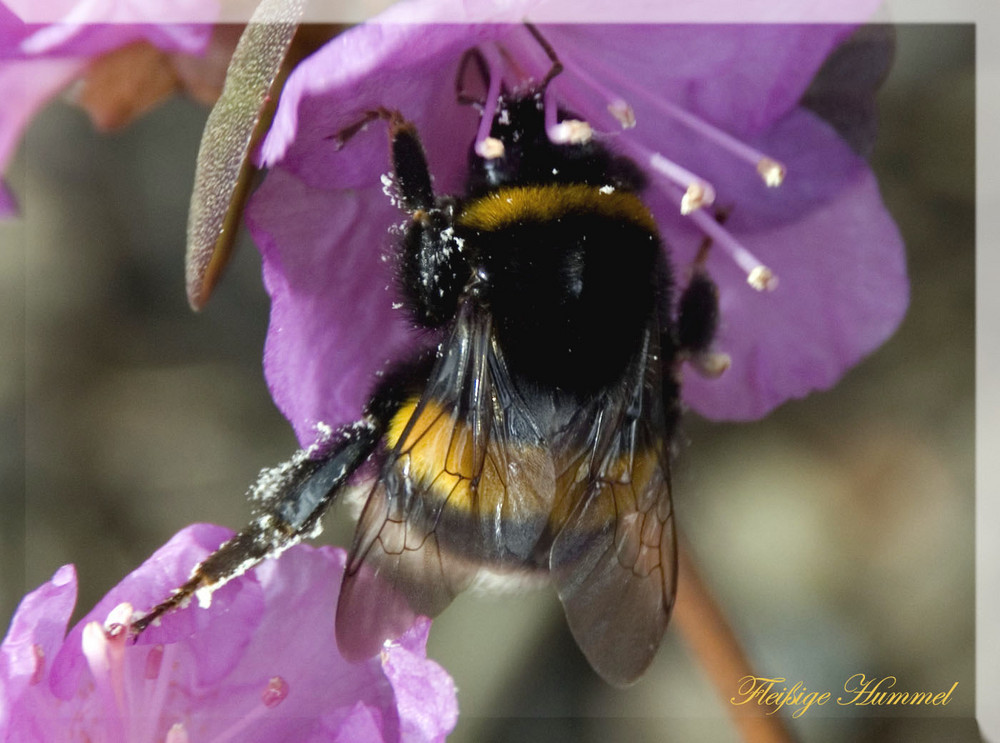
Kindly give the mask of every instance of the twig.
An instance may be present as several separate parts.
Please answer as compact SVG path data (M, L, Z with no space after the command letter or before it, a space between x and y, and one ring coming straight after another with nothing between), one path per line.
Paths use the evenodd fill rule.
M761 705L752 713L744 707L736 707L729 701L736 696L740 681L748 676L756 676L743 650L694 565L693 556L684 540L680 538L678 550L678 591L673 617L692 652L708 676L725 706L729 708L732 721L742 739L748 743L792 743L794 739L781 716L771 706Z

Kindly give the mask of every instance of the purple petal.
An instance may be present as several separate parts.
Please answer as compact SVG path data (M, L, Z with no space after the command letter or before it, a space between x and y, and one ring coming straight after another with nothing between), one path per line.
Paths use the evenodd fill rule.
M73 23L42 26L26 24L0 5L0 99L4 102L0 110L0 173L4 172L26 127L42 106L83 73L92 58L136 41L146 40L163 50L191 54L201 54L207 46L213 28L208 24L164 25L142 21L167 21L178 13L190 17L192 8L203 14L206 21L214 20L218 10L215 3L198 0L162 0L158 2L131 3L117 2L107 4L79 2L69 8ZM42 0L33 9L35 17L65 12L66 4ZM12 196L0 184L0 218L14 214L16 210Z
M797 3L779 3L772 0L703 0L697 3L652 3L647 0L623 0L614 4L601 0L525 0L503 3L501 7L493 0L466 0L454 17L455 22L469 22L504 21L516 23L526 18L537 23L602 23L607 24L628 23L693 23L704 24L727 23L755 24L826 23L862 23L880 6L880 0L813 0ZM436 15L435 20L442 20L442 16Z
M49 582L25 596L14 615L6 637L0 647L0 677L3 681L7 700L15 698L28 686L40 683L48 674L51 662L61 645L76 600L77 588L76 574L72 565L60 567Z
M21 40L28 33L26 24L8 8L4 4L0 4L0 59L15 52Z
M382 666L395 692L400 719L402 739L416 743L443 741L457 722L458 710L453 679L440 666L425 657L425 646L431 620L424 618L418 621L411 630L383 654Z
M3 696L0 706L0 737L4 740L57 740L48 735L49 722L32 713L38 699L48 697L46 681L51 678L51 662L60 648L76 598L77 586L75 571L72 566L64 566L56 572L51 580L25 597L16 611L6 637L0 647L0 692Z
M380 105L403 110L408 118L423 125L444 109L459 114L470 109L454 105L453 76L460 52L485 41L527 37L519 22L526 17L524 7L509 7L498 20L510 20L510 24L456 25L464 13L443 2L402 3L373 21L350 29L298 66L286 84L272 127L262 147L262 162L270 166L280 161L313 185L332 182L318 179L337 178L336 184L349 185L337 171L314 159L316 146L372 108ZM597 67L618 68L628 77L640 69L642 84L736 134L759 131L795 105L828 52L852 31L852 26L757 26L595 25L577 24L544 28L555 49L578 53ZM365 163L368 158L355 151L355 159ZM300 156L288 151L293 142ZM873 4L862 2L859 13ZM557 87L570 77L566 72ZM449 23L435 26L433 19Z
M211 25L219 16L219 4L211 0L145 0L141 3L116 1L103 3L82 1L66 3L49 0L31 0L30 25L6 11L0 13L0 41L4 42L0 56L95 56L138 40L147 40L163 50L195 54L203 51L211 34ZM9 42L15 36L19 39L16 47Z
M133 606L145 606L164 597L189 574L192 566L232 533L219 527L200 525L185 529L117 587L62 640L76 589L72 568L63 568L52 582L25 598L0 653L4 699L0 727L8 740L165 740L172 725L180 723L189 739L259 741L399 740L402 728L431 736L412 740L437 740L454 726L454 688L444 671L424 657L425 623L407 635L406 644L387 648L385 657L407 669L404 682L389 679L378 656L360 665L347 664L338 654L334 634L335 603L347 555L341 550L298 546L218 590L207 610L193 606L169 614L132 644L125 634L107 632L103 623L110 617L122 626L130 620ZM424 694L420 712L412 711L414 694ZM48 672L39 659L56 658ZM223 596L231 586L237 596Z
M716 345L732 357L733 365L721 378L707 381L685 368L682 387L685 401L701 414L716 419L749 419L761 417L781 402L829 387L850 367L885 341L900 323L908 303L908 285L902 239L892 219L884 209L874 176L842 141L824 135L828 126L806 112L799 112L783 131L797 130L800 142L813 140L820 149L841 151L834 156L812 159L812 150L803 148L803 158L791 159L789 174L798 172L804 191L810 191L808 180L817 183L835 174L839 190L833 195L825 194L811 209L798 211L799 219L772 227L758 215L734 213L729 226L733 234L775 271L781 282L773 292L758 292L749 288L734 266L715 249L708 266L719 284L722 323ZM828 163L837 163L842 170L824 170ZM796 188L790 181L779 191Z
M351 743L376 742L380 743L385 739L380 724L380 720L377 711L358 701L346 716L337 718L328 722L326 726L329 737L325 737L316 739L326 741L331 740L335 743Z
M853 31L853 26L841 25L800 26L736 25L728 26L648 25L596 26L578 24L546 28L545 35L554 48L585 62L592 73L615 89L635 108L644 108L644 104L600 72L605 69L626 80L633 76L633 70L642 70L641 84L658 95L734 135L744 137L760 132L797 105L801 95L830 51ZM637 109L637 121L661 122L663 115L652 111L643 116ZM555 89L573 82L571 73L554 80Z
M321 422L334 426L357 419L370 392L376 370L414 345L404 314L393 308L395 297L391 263L384 260L393 241L386 228L399 219L395 209L377 188L337 194L308 187L284 171L273 171L254 197L247 221L263 255L265 284L272 298L272 311L264 357L265 372L276 404L293 423L301 444L310 445L317 437L316 425Z
M13 155L23 130L44 104L81 72L85 64L82 60L71 59L0 62L0 98L4 103L0 110L0 172L4 171Z
M76 692L87 669L85 660L79 651L81 637L86 624L93 621L103 624L111 610L123 602L130 603L138 612L152 607L188 578L194 566L231 535L231 531L214 525L196 524L181 531L107 594L70 632L60 652L53 662L53 693L66 700ZM211 683L230 669L243 650L257 618L264 608L259 589L252 581L234 581L213 593L211 613L192 607L171 614L161 620L161 626L151 627L139 640L139 644L170 643L193 636L193 648L205 650L197 667L200 683ZM231 614L232 622L229 628L211 620L219 614Z
M239 663L227 678L204 693L199 703L208 704L224 719L236 719L245 700L240 698L238 691L249 683L263 690L269 679L280 677L287 685L288 695L242 739L265 741L302 739L319 724L315 710L351 708L360 702L387 717L381 724L391 729L399 727L392 710L393 700L392 690L374 662L358 665L349 664L340 657L334 639L333 619L338 591L346 557L344 551L330 548L315 549L301 546L284 553L280 560L266 561L255 570L271 610L265 613Z
M106 4L77 2L65 12L36 6L32 17L35 22L28 24L0 5L0 59L30 59L58 57L93 57L137 41L145 40L166 51L199 54L205 49L212 31L211 23L218 17L218 3L199 0L160 0L155 2ZM199 23L172 23L175 18L202 19ZM37 23L47 17L48 23Z
M89 24L82 25L53 25L44 27L25 37L18 50L26 57L94 57L138 41L147 41L166 51L194 54L200 54L208 43L212 27L208 25L170 26L134 23L110 24Z
M370 23L349 29L302 63L294 70L284 89L272 126L262 146L262 162L268 166L279 162L314 187L369 187L373 168L385 170L388 160L377 156L386 152L384 127L369 127L383 131L380 137L358 136L351 140L346 154L341 157L330 137L360 119L365 112L379 106L398 109L421 127L437 125L434 134L475 129L477 114L469 107L456 107L453 82L460 52L479 43L508 33L510 26L479 26L386 24ZM429 135L423 137L427 147L435 147L445 156L439 159L429 150L430 159L450 169L439 188L452 189L461 185L458 176L463 168L465 144L456 152L454 139Z

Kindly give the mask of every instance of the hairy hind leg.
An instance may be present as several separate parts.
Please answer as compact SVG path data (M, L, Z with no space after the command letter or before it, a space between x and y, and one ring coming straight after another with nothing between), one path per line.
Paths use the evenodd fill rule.
M328 453L317 459L310 458L308 450L301 451L287 463L263 471L251 491L258 503L253 521L195 567L189 580L173 591L169 597L133 621L131 630L137 635L163 615L187 603L192 596L206 597L230 580L239 576L265 559L276 556L292 545L315 534L322 515L343 490L350 477L375 449L382 431L381 425L369 418L341 429L335 434Z

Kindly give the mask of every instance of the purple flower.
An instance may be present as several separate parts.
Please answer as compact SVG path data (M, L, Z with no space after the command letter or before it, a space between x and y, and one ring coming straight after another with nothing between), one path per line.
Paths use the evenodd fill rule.
M162 0L140 3L116 0L107 3L79 2L72 6L63 22L44 25L26 23L5 6L0 5L0 96L5 103L0 110L0 173L5 171L24 129L40 108L74 81L94 76L78 95L100 128L116 127L159 100L177 85L177 74L164 72L167 55L203 55L213 30L209 25L173 25L165 22L180 12L190 16L195 9L208 22L217 12L215 3L197 3L193 0ZM34 17L54 16L68 4L54 0L32 0ZM0 218L14 213L16 208L10 192L0 182ZM118 55L113 68L101 70L96 63Z
M149 607L186 579L192 567L231 534L221 527L197 524L182 531L114 589L67 635L66 628L77 594L73 566L61 567L50 582L25 597L0 648L0 740L63 743L75 741L127 740L131 743L199 741L442 741L457 721L454 683L438 665L424 657L429 621L420 619L399 641L386 646L380 656L355 666L339 657L333 637L336 596L346 560L343 550L298 546L216 591L208 610L181 610L167 616L132 643L126 630L134 608Z
M659 222L677 283L684 283L706 234L714 236L706 267L720 289L721 321L716 347L731 357L731 367L717 379L705 379L684 365L683 400L711 418L752 419L783 402L829 386L892 333L906 309L908 292L901 238L882 204L873 174L825 122L797 104L825 57L852 32L851 26L776 25L772 26L558 25L540 29L567 69L548 86L552 101L589 123L610 148L632 157L651 177L643 196ZM396 109L415 124L425 146L437 193L461 193L468 146L477 135L479 112L456 101L455 77L463 52L478 45L492 71L509 85L545 74L549 64L537 42L520 23L476 25L432 24L464 17L475 4L424 1L397 5L377 20L347 31L298 66L287 83L261 158L272 169L248 209L248 222L262 254L265 283L273 302L264 362L271 393L305 445L315 440L318 422L336 426L356 418L385 362L433 340L416 333L398 307L391 262L385 259L394 239L389 230L403 218L384 193L380 177L390 169L385 128L372 124L339 149L331 137L378 106ZM520 3L497 20L532 19L534 3ZM707 203L712 197L729 219L719 228ZM861 17L876 4L862 0L848 9ZM765 179L780 180L783 165L788 174L781 188L769 188ZM633 112L635 127L622 128Z

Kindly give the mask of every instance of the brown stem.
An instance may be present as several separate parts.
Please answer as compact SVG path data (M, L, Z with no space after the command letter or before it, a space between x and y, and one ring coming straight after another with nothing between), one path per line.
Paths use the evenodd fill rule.
M694 565L694 559L685 541L680 539L678 551L678 590L673 619L694 655L708 676L724 704L730 711L730 716L741 738L748 743L790 743L794 740L783 719L772 706L749 704L736 707L731 701L737 694L741 679L751 676L756 676L743 650Z

